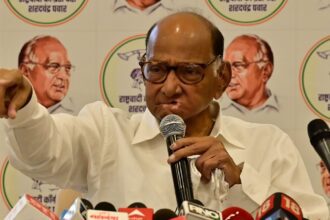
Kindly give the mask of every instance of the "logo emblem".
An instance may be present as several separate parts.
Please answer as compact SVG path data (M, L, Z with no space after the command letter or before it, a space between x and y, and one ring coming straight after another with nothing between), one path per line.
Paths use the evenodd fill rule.
M315 44L309 51L306 55L304 60L301 66L300 75L300 89L304 99L306 103L310 110L318 116L326 120L330 121L330 56L330 36L327 36Z
M24 175L10 165L8 159L5 159L2 165L1 174L1 195L4 202L8 209L9 210L16 204L23 194L27 193L33 197L45 206L49 208L51 211L55 211L55 205L56 195L58 187L50 184L46 184L38 180L32 179ZM17 184L19 183L25 183L23 184Z
M145 101L143 78L142 73L138 64L139 60L145 52L145 35L137 35L128 38L117 44L109 53L105 59L104 63L103 63L100 75L100 86L102 95L104 100L108 105L122 109L130 113L139 113L144 112L146 108Z

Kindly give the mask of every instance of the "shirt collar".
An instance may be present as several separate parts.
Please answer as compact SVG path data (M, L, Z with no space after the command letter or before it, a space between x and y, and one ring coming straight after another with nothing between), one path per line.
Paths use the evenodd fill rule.
M223 116L222 113L221 108L219 108L218 116L217 117L215 121L214 126L211 132L210 136L219 137L224 140L230 144L239 148L245 149L245 146L240 142L238 137L234 135L237 133L235 131L237 127L233 126L234 125L232 121L232 120L229 119L233 117ZM219 105L219 103L217 102L215 103Z
M147 107L146 110L142 115L142 118L139 125L136 133L134 137L133 136L132 144L135 144L140 143L145 141L150 140L161 134L160 132L158 120L154 117L148 109Z
M229 117L222 116L221 110L219 110L218 114L215 120L214 126L211 132L210 136L219 137L223 139L230 144L239 148L245 148L245 147L234 134L235 134L235 127L231 121L226 119ZM147 108L142 117L141 122L133 139L132 144L135 144L150 140L161 134L160 132L158 120L152 115ZM215 104L220 105L216 101Z
M228 108L233 107L235 108L239 111L243 113L250 112L258 112L263 110L267 108L271 108L275 110L275 111L279 111L280 108L277 96L272 93L271 90L267 89L268 98L263 105L251 110L247 109L246 107L241 105L236 102L233 101L226 96L222 99L221 104L221 106L223 110L230 109Z
M268 98L263 106L265 107L267 106L272 107L276 110L279 111L280 108L277 96L271 92L272 91L268 89L267 91L269 98Z
M74 108L73 105L71 98L64 98L63 100L47 108L48 112L50 113L63 112L72 113L74 112L73 109ZM61 109L60 111L58 110Z

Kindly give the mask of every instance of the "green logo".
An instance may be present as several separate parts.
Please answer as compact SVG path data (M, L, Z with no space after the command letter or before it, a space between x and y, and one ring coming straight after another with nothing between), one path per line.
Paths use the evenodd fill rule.
M112 49L106 57L101 69L100 78L100 86L102 95L104 100L108 105L122 109L130 113L135 113L144 112L146 108L145 101L143 78L142 73L138 64L139 61L145 51L145 35L136 35L123 40Z
M301 92L306 103L310 110L320 117L330 121L330 55L330 36L327 36L315 44L306 55L301 67L300 76L300 86Z
M55 209L56 195L58 188L54 185L46 184L41 181L33 179L24 175L13 167L12 167L7 158L5 159L2 165L1 174L1 195L4 202L8 209L9 210L16 204L22 195L26 193L30 195L47 207L52 211L56 210Z

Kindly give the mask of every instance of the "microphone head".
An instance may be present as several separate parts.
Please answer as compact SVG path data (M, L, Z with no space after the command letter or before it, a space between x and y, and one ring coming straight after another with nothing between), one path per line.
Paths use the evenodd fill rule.
M257 211L255 219L257 220L276 219L284 219L286 218L292 220L302 220L303 218L302 210L301 209L297 202L292 198L284 193L276 192L267 198L261 205Z
M253 220L253 219L252 215L245 210L241 208L237 207L229 207L225 209L221 212L222 214L223 220L243 220L241 219L248 220Z
M94 208L95 210L108 211L112 211L116 212L116 209L113 204L103 201L105 202L101 202L97 204Z
M154 213L153 218L155 220L169 220L169 219L177 217L177 215L172 210L168 209L160 209Z
M82 203L84 204L86 209L93 209L93 207L92 203L88 200L83 198L81 198Z
M186 126L183 120L180 116L173 114L169 114L162 119L160 123L160 128L162 135L166 138L173 135L180 135L183 137L185 134Z
M185 218L188 219L208 219L221 220L222 218L222 216L220 212L210 209L196 203L197 200L195 200L195 202L185 200L187 201L183 201L180 209L179 210L179 215L187 217Z
M316 146L317 142L322 139L325 138L330 138L330 130L328 126L323 120L319 119L315 119L311 121L310 121L307 128L310 141L313 146Z
M204 205L201 201L196 199L192 199L191 202L196 204L199 205L204 206Z
M140 202L135 202L131 204L127 207L130 208L146 208L148 207L144 204Z

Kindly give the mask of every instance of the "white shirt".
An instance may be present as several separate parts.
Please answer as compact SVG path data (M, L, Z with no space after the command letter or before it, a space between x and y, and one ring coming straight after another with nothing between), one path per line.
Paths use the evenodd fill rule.
M277 126L286 131L294 130L295 129L291 119L292 119L295 113L293 108L291 107L289 98L284 96L280 96L280 97L273 93L268 89L267 91L269 96L267 100L260 106L256 108L250 110L234 101L230 99L227 95L223 95L220 101L221 110L223 114L235 117L240 118L247 121L259 123L268 123L273 124Z
M244 115L248 116L252 114L256 114L263 113L265 114L278 113L280 110L279 102L277 96L274 94L269 90L267 90L268 98L262 105L258 107L253 109L249 109L242 105L228 98L228 96L223 96L222 100L221 101L221 107L222 111L228 113L228 115Z
M68 97L70 98L65 97L63 100L49 107L48 108L48 112L52 114L59 113L64 113L73 114L75 113L74 109L74 105L72 99L72 98Z
M64 188L72 188L85 192L86 197L96 204L101 201L109 201L117 207L125 207L134 202L142 202L153 209L168 208L175 210L176 202L170 168L166 161L168 157L167 149L164 139L160 134L158 122L148 110L143 114L137 114L129 117L127 113L118 109L110 108L101 102L93 103L84 107L77 117L64 114L49 115L45 108L37 103L35 94L30 102L18 112L16 119L7 121L7 131L11 148L9 148L11 164L27 175L56 184ZM226 149L237 164L244 162L244 167L241 174L242 185L236 185L230 189L226 196L222 192L223 185L216 181L215 175L210 183L204 184L200 182L200 174L193 165L191 170L195 198L200 200L208 207L215 210L221 210L229 206L238 206L250 212L254 211L268 196L277 191L283 192L294 198L302 208L305 216L310 219L328 219L328 209L325 201L321 196L314 193L301 157L296 148L288 136L275 126L250 123L235 118L218 115L215 125L210 135L217 137L222 140Z

